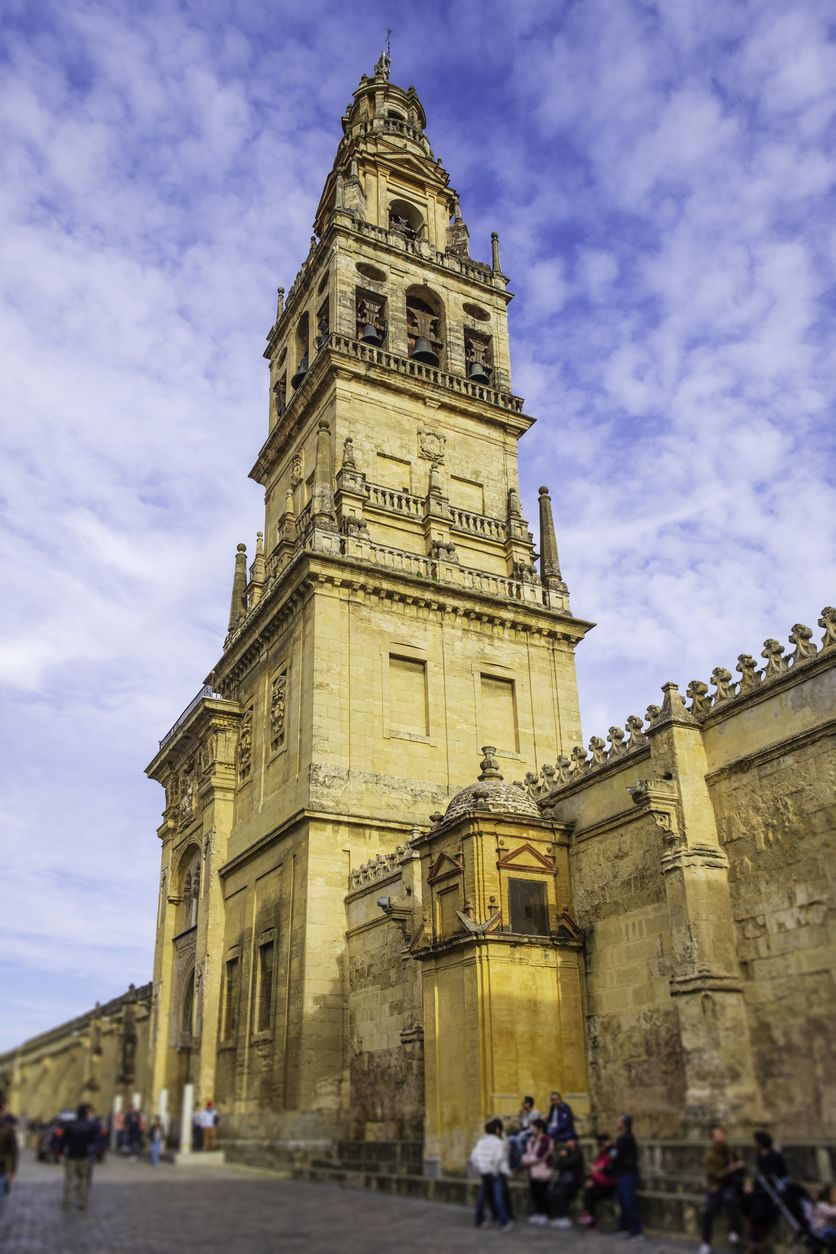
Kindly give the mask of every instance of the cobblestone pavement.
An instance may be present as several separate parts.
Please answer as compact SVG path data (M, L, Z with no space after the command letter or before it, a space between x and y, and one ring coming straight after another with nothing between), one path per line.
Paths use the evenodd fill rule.
M62 1211L62 1168L38 1163L27 1152L0 1219L0 1249L5 1254L206 1254L209 1250L235 1254L312 1254L470 1254L562 1251L566 1254L605 1254L641 1250L642 1254L692 1254L693 1244L653 1238L623 1242L613 1235L536 1228L522 1223L505 1235L494 1228L473 1229L472 1213L464 1208L320 1184L291 1181L245 1169L160 1165L111 1159L97 1167L87 1211Z

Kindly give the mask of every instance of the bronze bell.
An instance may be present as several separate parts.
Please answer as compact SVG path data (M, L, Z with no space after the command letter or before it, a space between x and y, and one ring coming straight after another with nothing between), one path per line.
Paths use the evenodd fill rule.
M469 381L481 384L488 384L490 380L488 375L482 362L478 361L474 361L469 364L467 377Z
M296 371L291 378L291 385L294 389L298 389L309 369L308 356L306 352L299 363Z
M382 334L374 324L370 323L366 323L363 329L360 341L376 346L382 345L383 340Z
M439 358L434 350L430 341L424 336L418 336L415 341L412 351L410 355L413 359L425 364L432 366L438 366L439 362Z

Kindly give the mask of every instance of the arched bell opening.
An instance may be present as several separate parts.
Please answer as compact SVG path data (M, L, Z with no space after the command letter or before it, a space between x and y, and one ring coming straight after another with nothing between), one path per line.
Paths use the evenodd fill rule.
M302 383L309 369L309 360L310 346L309 317L305 312L299 319L295 330L296 369L291 378L291 385L295 391Z
M386 316L386 297L358 288L356 292L356 339L373 346L381 346L385 341L388 328Z
M444 308L438 296L426 287L415 287L407 289L406 298L406 312L408 347L408 355L414 360L430 366L439 366L443 363L445 341Z
M397 233L409 240L421 240L424 236L424 219L418 208L405 200L395 199L389 204L388 219L389 230Z
M483 332L476 331L465 327L464 338L465 346L466 375L470 382L486 385L490 385L493 378L493 358L491 337Z

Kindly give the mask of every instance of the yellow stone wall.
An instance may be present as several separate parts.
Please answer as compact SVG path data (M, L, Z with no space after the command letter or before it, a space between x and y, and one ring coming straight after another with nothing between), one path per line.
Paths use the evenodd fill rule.
M97 1113L107 1117L118 1098L123 1110L138 1098L141 1108L148 1112L150 1108L149 1042L152 988L150 984L138 989L131 988L125 995L27 1041L17 1048L0 1055L0 1092L4 1092L12 1112L31 1121L47 1122L64 1109L75 1109L82 1101L90 1103ZM133 1040L126 1052L125 1034ZM132 1026L126 1029L126 1007Z
M690 712L670 685L661 717L647 727L647 741L624 755L583 767L551 794L551 813L573 825L572 878L577 921L586 933L586 978L591 1084L597 1123L608 1128L623 1108L640 1114L644 1135L681 1136L717 1117L742 1129L762 1121L787 1138L833 1136L836 1093L829 1056L833 1030L836 935L833 918L834 727L835 652L826 630L824 650L762 680L753 689Z

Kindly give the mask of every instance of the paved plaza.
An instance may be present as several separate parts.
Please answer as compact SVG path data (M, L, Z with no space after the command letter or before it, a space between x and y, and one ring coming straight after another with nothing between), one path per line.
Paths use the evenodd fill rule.
M506 1235L491 1227L475 1230L469 1209L355 1190L334 1185L297 1182L235 1167L186 1167L111 1159L97 1167L87 1211L62 1211L62 1167L37 1163L27 1151L0 1221L0 1249L6 1254L204 1254L212 1250L230 1254L292 1254L315 1251L324 1254L406 1254L442 1251L458 1254L496 1250L533 1252L563 1250L568 1254L615 1254L619 1249L641 1249L643 1254L688 1254L695 1246L652 1238L624 1243L615 1236L536 1229L522 1222Z

